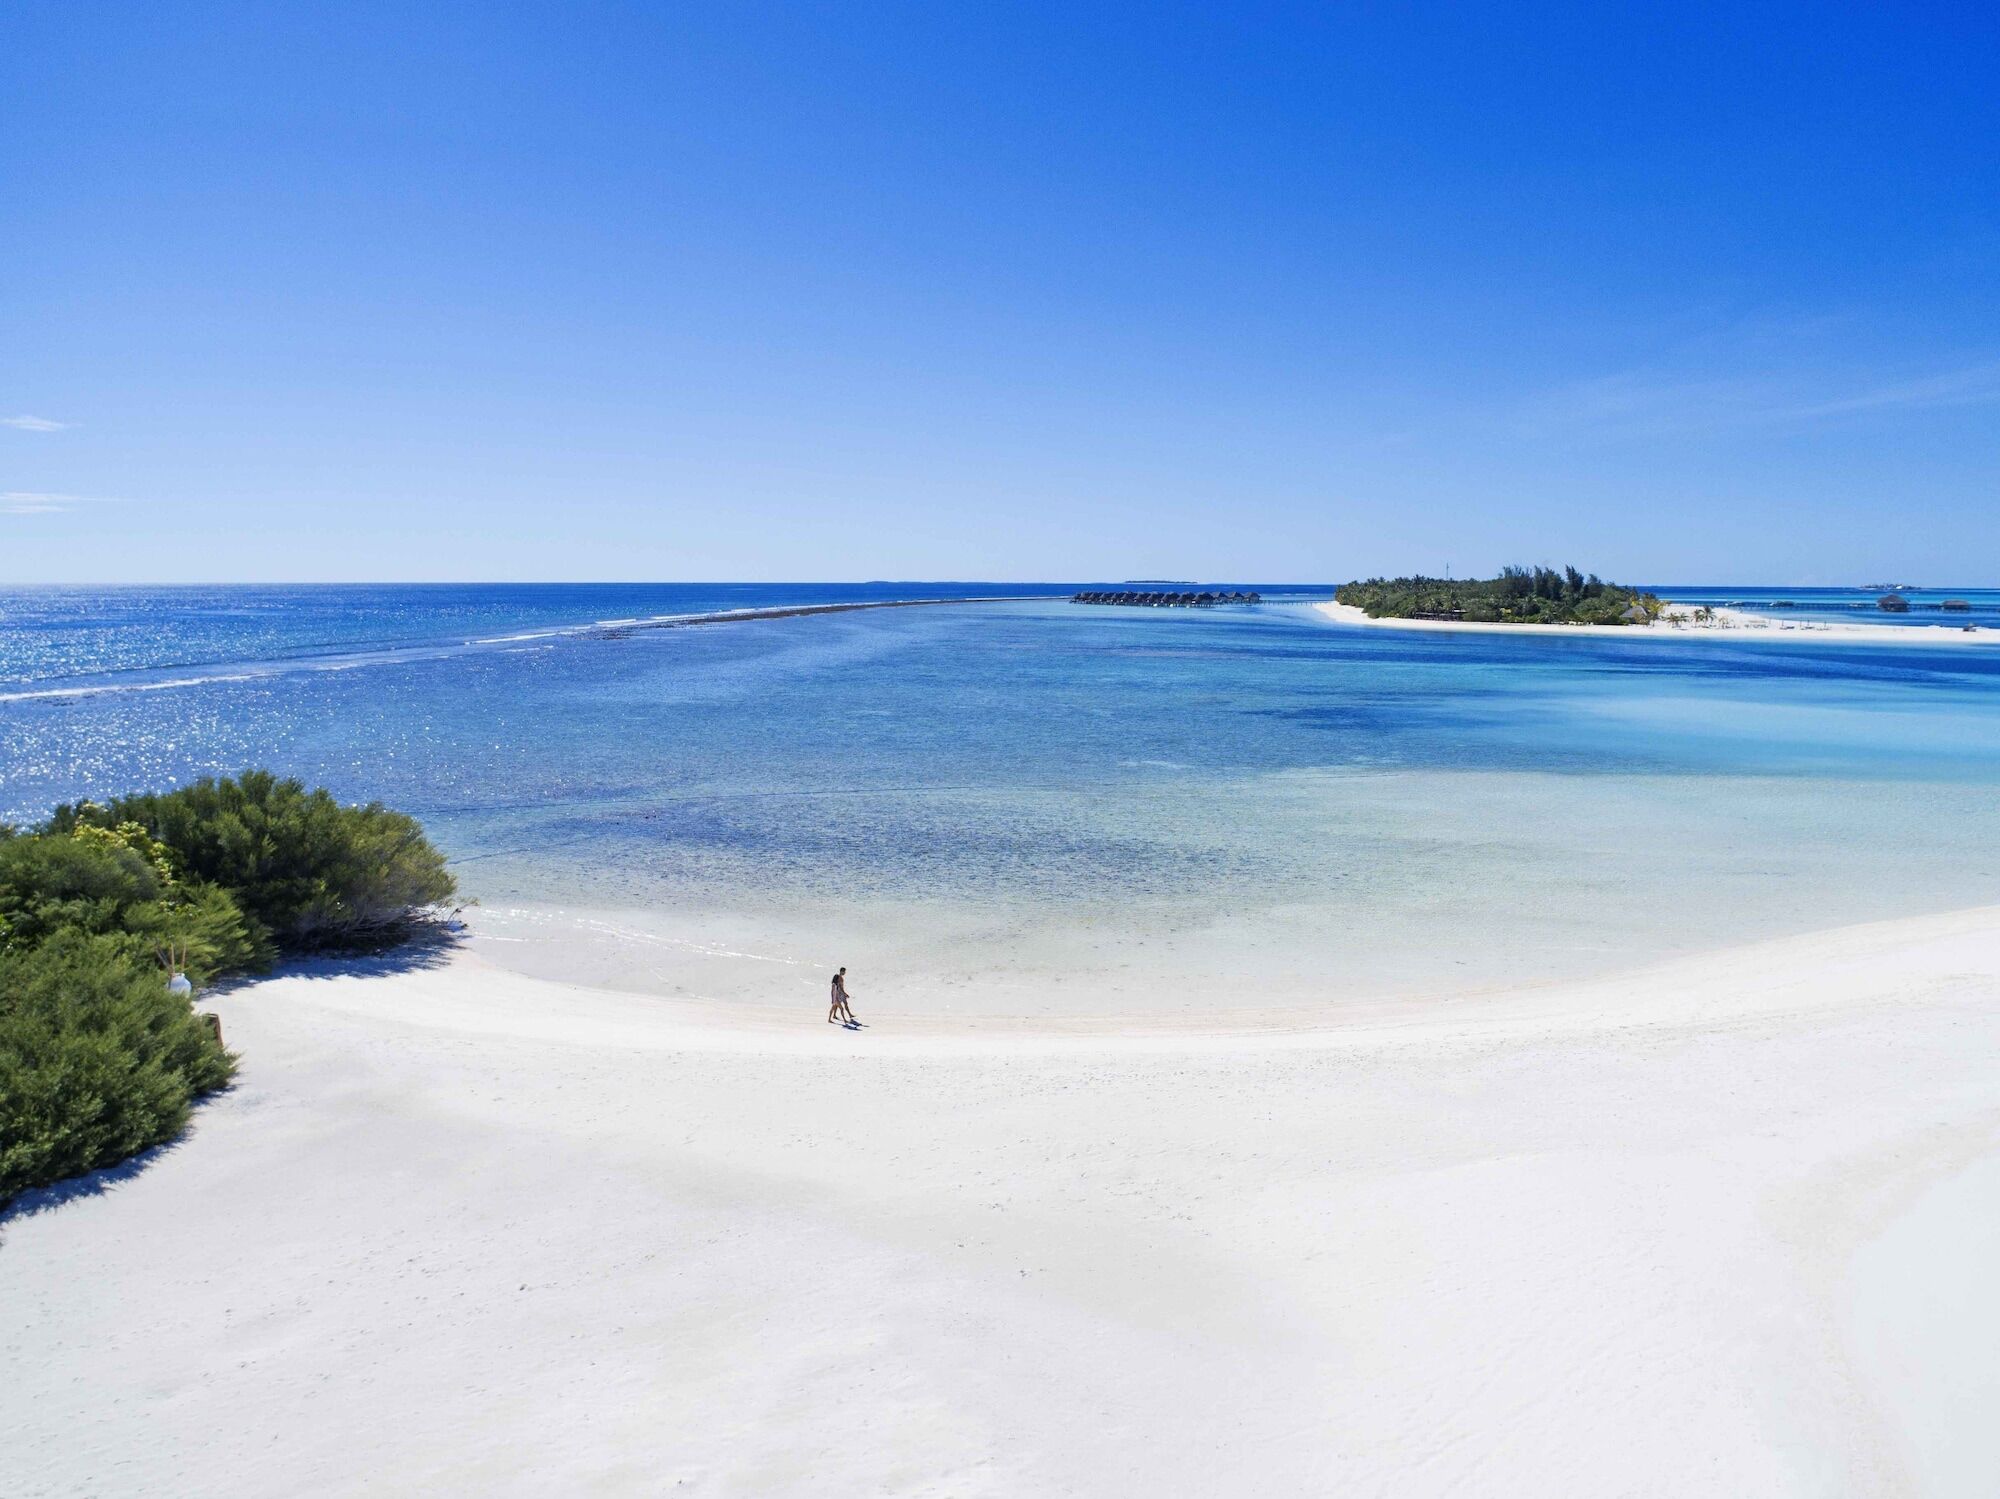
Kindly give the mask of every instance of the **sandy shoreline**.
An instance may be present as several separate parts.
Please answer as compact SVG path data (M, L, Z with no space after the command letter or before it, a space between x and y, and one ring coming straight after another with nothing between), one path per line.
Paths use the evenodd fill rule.
M1305 1030L1291 1013L1165 1026L923 1018L921 1001L858 1007L871 1030L541 982L462 954L396 971L296 973L218 997L245 1073L180 1146L86 1194L41 1194L0 1227L0 1304L7 1305L0 1484L10 1495L351 1493L1052 1494L1280 1492L1719 1495L1973 1493L2000 1464L1993 1343L2000 1156L2000 908L1870 925L1686 959L1620 978L1561 984Z
M1958 625L1904 626L1776 619L1748 611L1711 606L1711 619L1698 622L1692 618L1697 606L1668 601L1667 612L1690 616L1681 623L1659 623L1649 627L1528 624L1505 624L1492 622L1371 618L1361 608L1329 601L1311 606L1323 616L1339 624L1431 632L1559 635L1571 638L1619 638L1650 639L1674 636L1746 635L1763 640L1916 645L1967 645L2000 643L2000 631L1966 629Z

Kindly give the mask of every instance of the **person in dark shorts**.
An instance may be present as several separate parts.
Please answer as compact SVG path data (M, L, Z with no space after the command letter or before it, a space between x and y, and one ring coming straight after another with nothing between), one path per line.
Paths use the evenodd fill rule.
M834 1023L857 1024L849 1006L845 982L845 967L843 966L834 975L831 982L831 1000L828 1021Z

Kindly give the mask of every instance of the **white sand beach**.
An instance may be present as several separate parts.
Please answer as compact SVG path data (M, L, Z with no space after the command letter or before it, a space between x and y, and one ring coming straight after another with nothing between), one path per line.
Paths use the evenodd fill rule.
M827 1027L817 989L757 1012L560 985L503 971L469 952L401 971L296 973L215 1000L245 1069L178 1146L77 1190L30 1195L0 1227L0 1493L38 1495L1244 1495L1988 1495L2000 1466L2000 1287L2000 908L1766 942L1618 977L1373 1010L1344 1025L1232 1015L1228 1026L937 1018L922 994L856 994L863 1032Z
M1694 619L1697 606L1669 601L1660 621L1648 627L1530 624L1428 619L1371 618L1359 607L1327 601L1312 606L1321 615L1340 624L1431 632L1529 634L1647 639L1675 636L1701 637L1719 633L1753 632L1759 639L1914 645L2000 644L2000 631L1969 629L1959 624L1904 626L1853 622L1784 619L1740 609L1710 606L1708 618ZM1686 616L1669 622L1663 615Z

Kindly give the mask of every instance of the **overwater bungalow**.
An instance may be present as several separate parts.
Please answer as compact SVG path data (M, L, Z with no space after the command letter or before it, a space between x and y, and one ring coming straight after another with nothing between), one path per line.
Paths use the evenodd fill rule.
M1072 603L1143 607L1214 607L1220 605L1261 603L1261 595L1256 592L1209 590L1197 592L1079 590L1070 598Z

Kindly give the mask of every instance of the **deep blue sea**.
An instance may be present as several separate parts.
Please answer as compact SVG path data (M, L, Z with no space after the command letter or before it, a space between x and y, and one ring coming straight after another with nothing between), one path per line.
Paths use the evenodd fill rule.
M2000 644L1808 644L1731 637L1424 635L1336 626L1307 607L1331 590L1263 587L1264 605L1203 611L1100 608L1032 598L1080 585L604 585L10 590L0 593L0 819L31 823L58 802L263 765L417 813L450 855L494 942L517 943L525 966L556 964L554 934L600 933L595 979L640 989L756 999L833 952L942 1005L1059 1003L1085 991L1133 1009L1200 992L1223 1004L1327 1002L1548 978L1758 937L2000 899ZM997 595L1007 601L645 629L636 622L793 604Z

